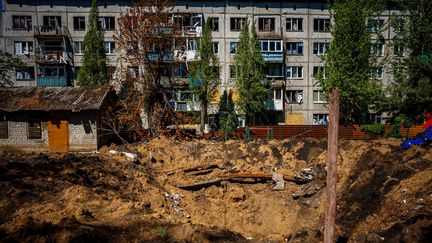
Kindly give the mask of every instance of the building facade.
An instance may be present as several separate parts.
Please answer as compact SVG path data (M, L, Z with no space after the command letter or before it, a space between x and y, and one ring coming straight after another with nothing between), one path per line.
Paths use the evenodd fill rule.
M202 26L208 18L211 22L214 52L219 56L221 76L220 94L224 89L233 90L234 86L232 67L241 28L245 21L254 21L260 38L262 54L265 62L264 81L269 89L269 99L266 103L267 124L325 124L328 112L327 104L319 85L314 76L323 65L321 58L325 53L331 41L331 19L325 0L271 1L193 1L177 1L173 13L173 18L180 18L191 27ZM69 0L49 1L45 0L31 1L3 0L3 9L1 13L0 48L19 57L29 65L27 69L16 73L14 82L15 86L72 86L82 63L83 47L82 43L87 30L87 24L91 1ZM117 65L118 54L113 36L118 29L118 17L131 6L131 1L98 0L100 20L105 31L105 46L110 70L114 70ZM383 29L384 43L376 42L371 50L378 58L377 66L374 70L378 80L386 84L392 79L389 68L383 62L397 54L397 50L387 42L393 38L393 29ZM187 100L180 97L189 97L187 90L181 90L174 103L177 110L190 110ZM389 7L379 18L370 20L375 23L387 23L388 17L397 12ZM187 46L185 54L187 59L193 58L196 46L192 40ZM183 65L178 70L182 76ZM372 116L372 118L379 122L379 117Z

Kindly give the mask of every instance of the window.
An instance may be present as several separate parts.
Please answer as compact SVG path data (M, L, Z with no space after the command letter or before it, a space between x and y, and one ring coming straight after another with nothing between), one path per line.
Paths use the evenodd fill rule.
M84 52L84 46L83 42L79 41L81 42L74 42L74 53L78 55L82 55Z
M303 42L287 42L286 45L286 53L289 55L302 55L303 53Z
M237 42L230 42L230 54L235 54L237 49Z
M55 77L65 77L65 71L64 67L58 66L48 66L46 67L40 67L38 70L38 76Z
M219 31L219 18L217 17L213 17L211 18L210 19L210 27L212 31Z
M128 42L126 46L126 53L129 54L137 54L139 50L138 43L137 41L131 41L133 42Z
M219 43L220 42L212 42L212 47L213 53L218 54L219 52L219 47L218 49Z
M404 55L404 48L403 44L399 43L398 43L394 45L394 55L397 57L403 57Z
M314 19L314 31L317 32L329 32L331 24L330 19Z
M282 98L282 89L270 89L269 92L269 100L281 100Z
M74 30L81 31L85 30L85 17L80 16L78 17L73 17Z
M233 31L241 31L243 24L247 23L246 22L246 18L231 18L230 21L230 30Z
M376 79L382 79L383 77L383 67L373 67L371 70L371 78Z
M383 30L384 26L384 20L376 19L372 19L374 20L368 20L368 22L367 27L369 31L374 31Z
M371 46L371 55L378 57L380 57L384 56L384 47L383 43L379 42L377 43L372 43Z
M32 17L30 16L12 16L12 28L15 30L30 30L32 27Z
M323 66L314 66L313 69L313 76L316 80L317 79L320 77L317 75L322 75L323 80L324 79L326 78L326 74L325 69Z
M137 66L132 66L127 68L127 73L130 77L134 78L138 78L139 74L139 70Z
M0 139L8 139L9 137L8 125L8 121L6 120L0 120Z
M15 41L14 44L14 51L15 55L28 55L32 54L33 50L33 42L29 41Z
M115 42L104 42L104 47L106 55L107 54L115 54Z
M269 78L274 77L283 77L283 66L280 64L266 64L263 69L263 74L264 72L265 77Z
M326 51L329 47L329 43L313 43L313 54L318 55L323 55L327 52Z
M287 78L296 79L302 79L303 77L303 67L301 66L288 66L287 69Z
M329 118L328 114L313 114L313 119L312 124L315 125L328 125L329 123Z
M261 44L261 52L282 52L282 41L280 40L260 40Z
M26 67L22 69L16 71L16 79L17 81L34 80L35 76L34 67Z
M102 27L102 29L107 30L114 30L115 28L115 17L100 17L99 20Z
M42 138L41 129L41 122L39 121L29 121L27 124L27 135L28 139L40 139Z
M237 74L236 76L236 70L234 65L231 65L229 66L230 76L228 77L232 78L236 78Z
M259 18L258 21L258 27L259 31L265 32L274 31L275 29L275 18Z
M303 90L287 90L286 93L286 97L287 103L293 104L296 103L301 104L303 101Z
M406 23L405 19L400 18L396 18L394 22L394 26L393 26L395 31L397 32L401 32L405 30Z
M61 23L61 16L43 16L43 25L52 29L57 29L61 28L62 24Z
M321 90L314 90L313 93L313 102L316 103L327 103L327 99L326 99L323 91Z
M303 19L301 18L286 18L286 31L303 31Z

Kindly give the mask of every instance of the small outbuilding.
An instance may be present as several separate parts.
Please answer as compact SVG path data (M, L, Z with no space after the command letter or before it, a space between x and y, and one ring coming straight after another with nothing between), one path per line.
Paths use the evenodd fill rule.
M43 152L83 152L96 150L104 144L106 140L103 135L102 123L103 115L112 99L110 88L106 86L92 86L87 87L6 87L0 88L0 150L34 151Z

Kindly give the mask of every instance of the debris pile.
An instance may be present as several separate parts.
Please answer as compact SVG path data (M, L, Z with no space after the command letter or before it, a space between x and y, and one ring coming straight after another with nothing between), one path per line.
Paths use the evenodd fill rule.
M162 137L146 143L102 148L98 154L0 154L0 241L90 241L101 240L127 242L136 240L153 241L162 241L168 238L175 241L208 242L244 242L248 239L268 241L315 242L322 240L325 202L325 178L326 142L312 139L275 141L254 141L246 143L239 141L220 142L199 140L187 141L176 141ZM341 241L363 242L367 241L410 242L426 242L431 234L432 222L432 157L431 148L414 147L406 152L401 149L397 140L379 140L375 141L341 141L338 165L338 192L337 235Z

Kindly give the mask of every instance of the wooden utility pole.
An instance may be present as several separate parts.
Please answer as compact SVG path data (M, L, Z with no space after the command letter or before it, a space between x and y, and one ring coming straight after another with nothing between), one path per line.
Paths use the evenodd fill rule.
M324 243L329 243L334 242L335 219L336 215L336 200L337 196L336 193L337 171L338 140L339 118L340 90L338 88L334 88L330 91L329 100L329 117L328 140L327 173L327 189L325 221Z

